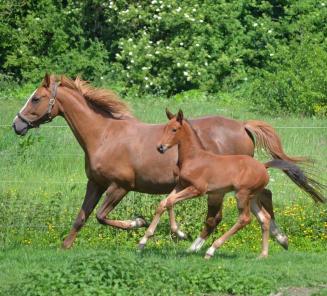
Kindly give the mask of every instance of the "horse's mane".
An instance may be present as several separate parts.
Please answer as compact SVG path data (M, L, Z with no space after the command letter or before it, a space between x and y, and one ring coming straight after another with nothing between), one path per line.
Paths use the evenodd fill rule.
M128 105L119 98L119 96L112 91L107 89L94 87L87 82L83 80L79 77L76 78L75 81L65 76L60 76L60 85L77 91L89 102L94 106L107 113L113 117L117 119L127 116L128 117L133 117L130 109Z
M199 144L203 150L207 150L204 145L201 139L200 138L198 133L189 120L184 118L183 120L187 122L191 128L194 133L197 140Z

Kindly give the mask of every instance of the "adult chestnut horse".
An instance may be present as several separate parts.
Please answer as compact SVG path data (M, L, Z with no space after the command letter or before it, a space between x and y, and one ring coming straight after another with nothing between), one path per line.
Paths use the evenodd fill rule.
M64 117L85 153L85 168L88 179L85 197L81 209L69 234L63 242L63 248L71 247L78 233L97 204L102 195L106 190L106 197L96 216L100 223L123 229L128 229L145 226L145 221L139 218L135 220L112 220L106 217L129 191L135 191L154 194L160 194L169 193L174 187L176 183L176 175L174 171L177 167L177 149L172 149L162 156L154 149L163 131L164 125L142 123L133 116L125 103L109 90L95 88L78 78L74 81L62 76L59 80L55 76L46 74L41 84L34 92L14 119L13 128L18 135L25 135L29 129L36 127L43 123L48 122L59 115ZM253 156L255 146L252 134L256 137L257 146L262 147L275 158L297 162L299 158L291 158L284 153L279 138L272 127L265 122L257 121L238 121L217 116L199 118L191 121L206 149L218 154L241 154ZM215 228L222 218L222 212L216 202L221 199L221 193L208 195L208 211L205 225L200 238L205 239ZM287 237L281 233L274 221L274 215L272 205L272 194L268 189L262 195L262 203L272 218L270 232L284 248L287 248ZM170 211L171 219L174 219L174 213ZM184 233L179 233L182 238Z

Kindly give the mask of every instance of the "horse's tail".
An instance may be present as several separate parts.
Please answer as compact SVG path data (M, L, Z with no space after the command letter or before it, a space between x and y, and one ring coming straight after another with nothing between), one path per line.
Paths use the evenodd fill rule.
M327 186L322 184L315 180L305 172L297 165L291 162L283 160L278 159L274 159L264 164L266 168L277 168L281 170L297 185L306 193L316 202L326 203L326 199L321 192L321 190L326 189Z
M272 126L265 122L253 120L245 121L245 128L251 133L255 136L258 148L263 148L267 152L275 159L279 159L284 160L295 163L308 161L308 159L303 157L292 157L287 155L284 151L282 146L281 141L278 135Z

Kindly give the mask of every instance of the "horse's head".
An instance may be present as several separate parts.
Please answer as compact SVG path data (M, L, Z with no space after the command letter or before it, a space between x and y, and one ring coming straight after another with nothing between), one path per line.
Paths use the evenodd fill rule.
M59 111L56 101L57 90L59 83L56 82L54 76L46 74L41 85L34 91L27 101L23 107L18 113L13 122L13 127L17 135L24 135L27 133L28 129L37 127L41 124L51 121L54 117L58 115Z
M166 107L166 113L167 117L169 120L168 124L165 126L163 134L157 146L157 150L161 153L163 153L175 145L178 144L180 131L182 127L183 123L183 114L182 109L178 111L177 115L173 115Z

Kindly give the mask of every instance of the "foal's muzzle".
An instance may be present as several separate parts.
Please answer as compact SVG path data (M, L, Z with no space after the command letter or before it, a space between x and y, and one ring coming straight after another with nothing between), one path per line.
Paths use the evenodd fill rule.
M158 153L159 151L162 155L168 148L167 145L165 145L161 144L157 146Z

